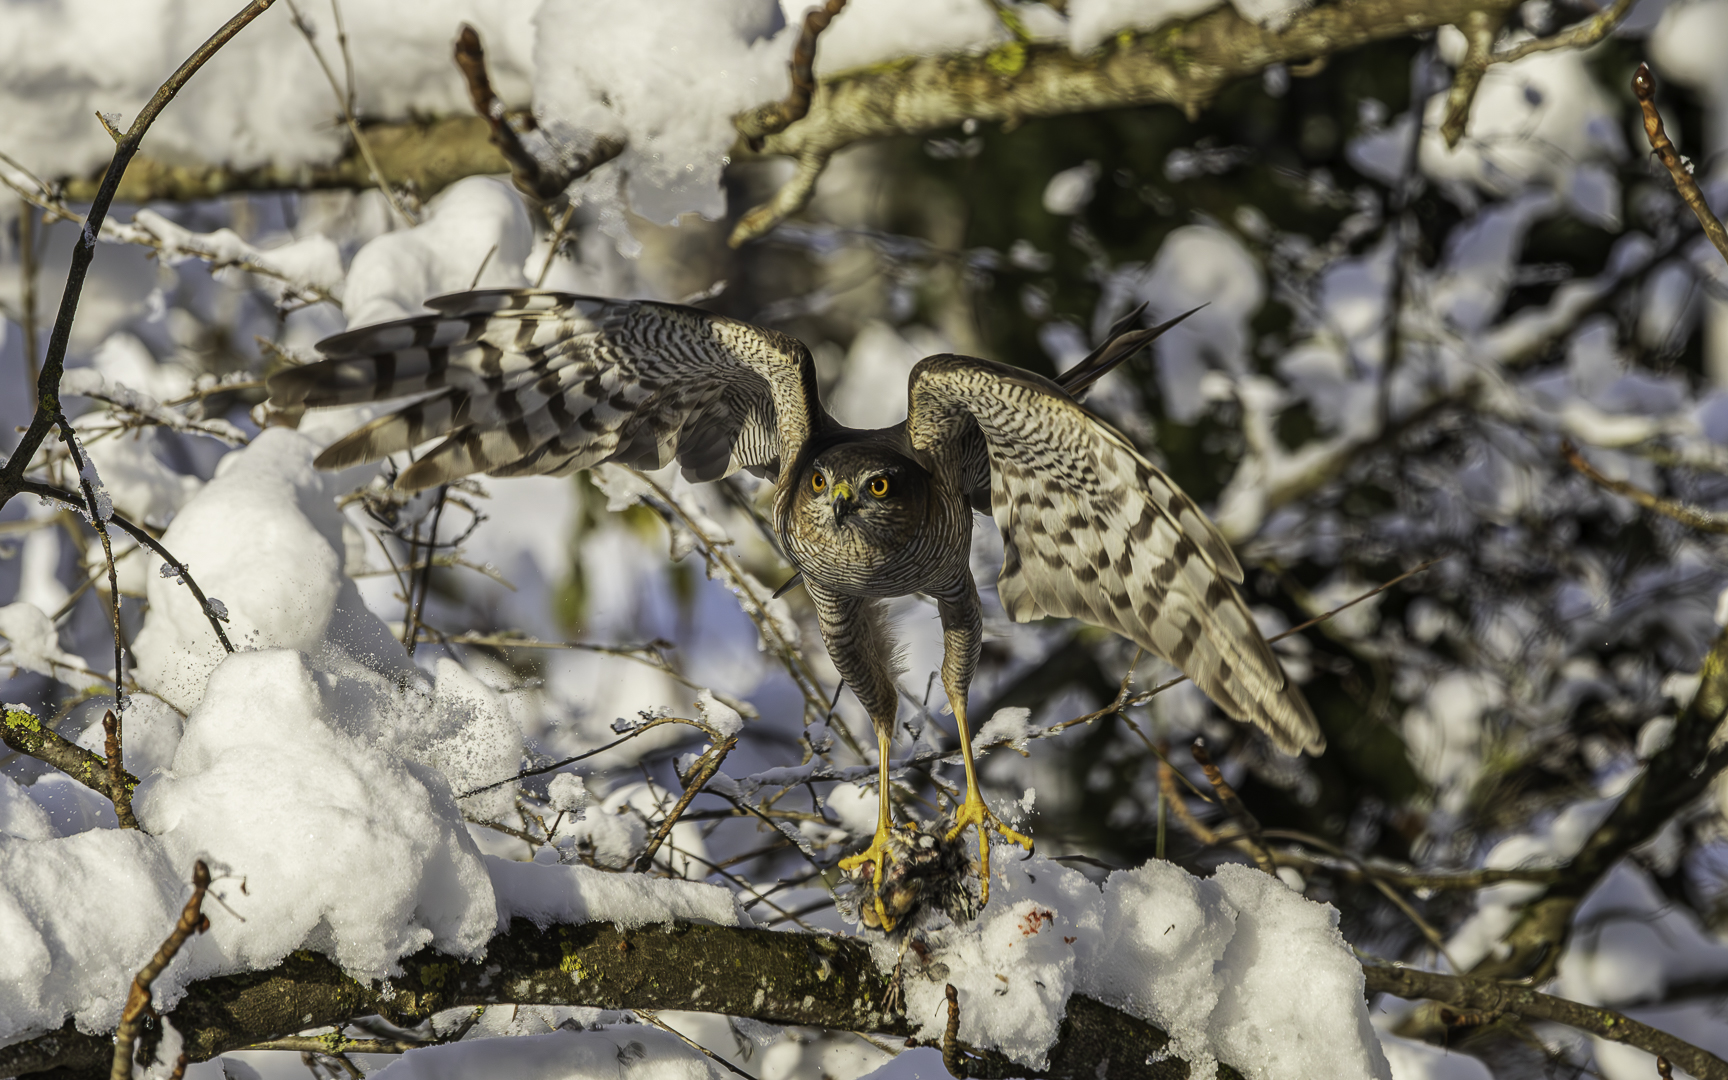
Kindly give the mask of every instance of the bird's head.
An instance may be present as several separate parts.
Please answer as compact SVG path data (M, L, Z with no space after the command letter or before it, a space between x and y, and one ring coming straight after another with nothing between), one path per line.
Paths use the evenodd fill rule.
M914 461L886 447L857 443L831 447L815 455L804 470L797 499L800 516L820 527L863 532L884 541L904 541L921 526L927 515L929 475Z

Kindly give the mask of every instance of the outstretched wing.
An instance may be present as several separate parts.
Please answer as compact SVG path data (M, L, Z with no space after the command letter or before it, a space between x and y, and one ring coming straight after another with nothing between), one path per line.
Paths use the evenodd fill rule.
M989 455L991 508L1006 548L998 588L1003 607L1019 622L1044 614L1079 618L1116 631L1177 666L1230 715L1261 727L1283 751L1320 753L1326 743L1302 694L1287 678L1232 583L1244 577L1230 546L1195 504L1115 430L1080 406L1061 386L1029 372L981 359L944 355L923 359L910 376L909 441L954 482L964 481L966 448L981 432Z
M485 290L429 300L437 313L351 330L321 342L322 361L280 372L269 381L273 400L316 407L425 395L359 428L327 448L315 462L324 469L371 461L442 436L443 441L401 474L396 485L406 490L422 490L475 472L501 476L568 473L609 461L656 468L678 460L689 478L710 481L747 467L771 468L805 441L820 412L809 351L791 337L692 308L644 301L618 301L531 290Z

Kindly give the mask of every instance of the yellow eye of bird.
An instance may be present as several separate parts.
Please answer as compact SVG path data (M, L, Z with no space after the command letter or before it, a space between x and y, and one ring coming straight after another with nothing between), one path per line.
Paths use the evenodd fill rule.
M877 476L871 480L868 489L873 496L879 498L885 497L889 493L890 484L887 476Z
M826 488L826 478L822 473L816 472L812 478L811 485L814 492L820 493Z

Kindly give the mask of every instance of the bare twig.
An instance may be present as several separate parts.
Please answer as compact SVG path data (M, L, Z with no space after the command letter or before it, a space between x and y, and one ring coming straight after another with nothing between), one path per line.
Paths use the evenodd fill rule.
M1453 84L1448 93L1445 114L1440 130L1449 148L1455 148L1463 136L1473 100L1488 67L1495 62L1493 43L1505 21L1505 11L1471 11L1456 25L1466 38L1467 46L1466 55L1455 72ZM1420 140L1421 116L1418 112L1416 138Z
M235 651L221 624L228 617L220 602L207 598L185 565L178 560L154 537L146 530L117 513L113 513L108 520L164 560L163 573L188 587L225 651L231 653ZM26 480L19 482L18 491L56 500L76 507L83 506L83 501L71 493L45 483Z
M1640 64L1633 78L1633 89L1641 107L1644 125L1651 147L1668 171L1679 193L1698 220L1705 234L1724 259L1728 261L1728 232L1719 218L1714 214L1692 174L1690 164L1683 159L1666 134L1661 117L1654 101L1655 87L1654 78L1648 64Z
M133 1048L151 1006L151 987L190 937L209 928L208 918L201 913L201 905L210 883L210 873L205 863L200 859L194 864L193 891L172 931L151 959L133 980L114 1041L111 1080L131 1080Z
M1699 508L1683 502L1663 498L1627 482L1612 479L1603 474L1588 462L1570 440L1562 440L1561 452L1574 469L1600 487L1629 499L1640 506L1699 530L1714 533L1728 533L1728 516Z
M1493 59L1495 63L1511 62L1537 52L1571 48L1583 48L1600 42L1621 22L1632 7L1634 0L1615 0L1612 4L1586 19L1550 36L1526 41L1497 53Z
M273 4L275 0L252 0L189 57L151 97L117 146L72 254L66 286L37 384L37 401L32 420L0 473L0 506L4 506L19 491L24 473L52 427L66 424L59 397L59 386L79 300L94 255L96 239L126 169L152 123L196 71L228 41Z
M621 737L597 748L542 766L521 771L503 779L461 793L456 797L464 798L531 777L556 771L572 764L608 751L654 728L668 724L681 724L697 728L706 734L717 743L725 741L718 731L702 722L680 717L660 717L646 722L633 728Z
M36 207L25 197L19 220L21 303L20 322L23 330L26 365L31 387L35 387L39 374L38 368L37 283L37 268L35 226Z
M295 26L307 42L325 75L358 151L365 162L374 183L401 219L411 227L419 222L402 204L396 193L388 183L367 138L361 129L353 109L353 92L352 81L345 91L315 40L315 30L300 11L293 0L287 0ZM345 32L341 31L340 15L338 11L339 38L345 58L347 54Z
M103 723L107 761L107 779L110 796L120 829L138 829L138 823L132 809L132 786L126 782L127 773L123 766L119 721L115 711L111 709L105 712Z
M789 64L791 90L785 98L756 108L733 119L735 126L748 142L752 150L761 151L765 137L782 131L807 115L816 86L813 67L817 40L833 19L845 6L847 0L827 0L821 6L810 9L805 16L803 27Z
M664 818L635 864L635 870L640 873L651 868L654 856L694 798L714 775L725 758L737 744L736 736L729 736L709 750L693 767L690 773L684 779L685 789L678 801Z
M448 485L441 485L438 491L427 544L427 556L421 569L416 599L415 582L410 577L403 640L409 656L414 655L419 641L419 628L423 623L423 610L429 594L431 573L435 560L432 555L437 545L437 535L449 490ZM414 561L411 549L410 564Z
M1237 826L1258 868L1276 877L1275 863L1261 836L1261 828L1258 821L1248 809L1211 759L1202 739L1196 738L1189 749L1194 759L1199 764L1216 793L1226 813Z
M489 125L491 141L509 163L514 183L521 191L543 202L555 199L570 183L620 155L627 146L625 139L601 134L582 152L554 145L530 113L511 115L492 88L486 67L483 47L476 29L465 23L460 27L454 51L455 62L464 76L475 111Z
M576 210L576 203L572 200L566 206L553 233L546 256L535 282L535 289L542 288L556 257Z

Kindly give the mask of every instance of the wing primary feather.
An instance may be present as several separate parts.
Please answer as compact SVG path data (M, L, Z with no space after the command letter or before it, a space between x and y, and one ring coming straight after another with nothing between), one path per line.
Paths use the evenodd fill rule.
M1149 303L1143 303L1113 324L1103 344L1055 380L1072 396L1078 400L1104 375L1165 333L1206 306L1203 304L1154 327L1137 330L1130 329L1146 309Z

